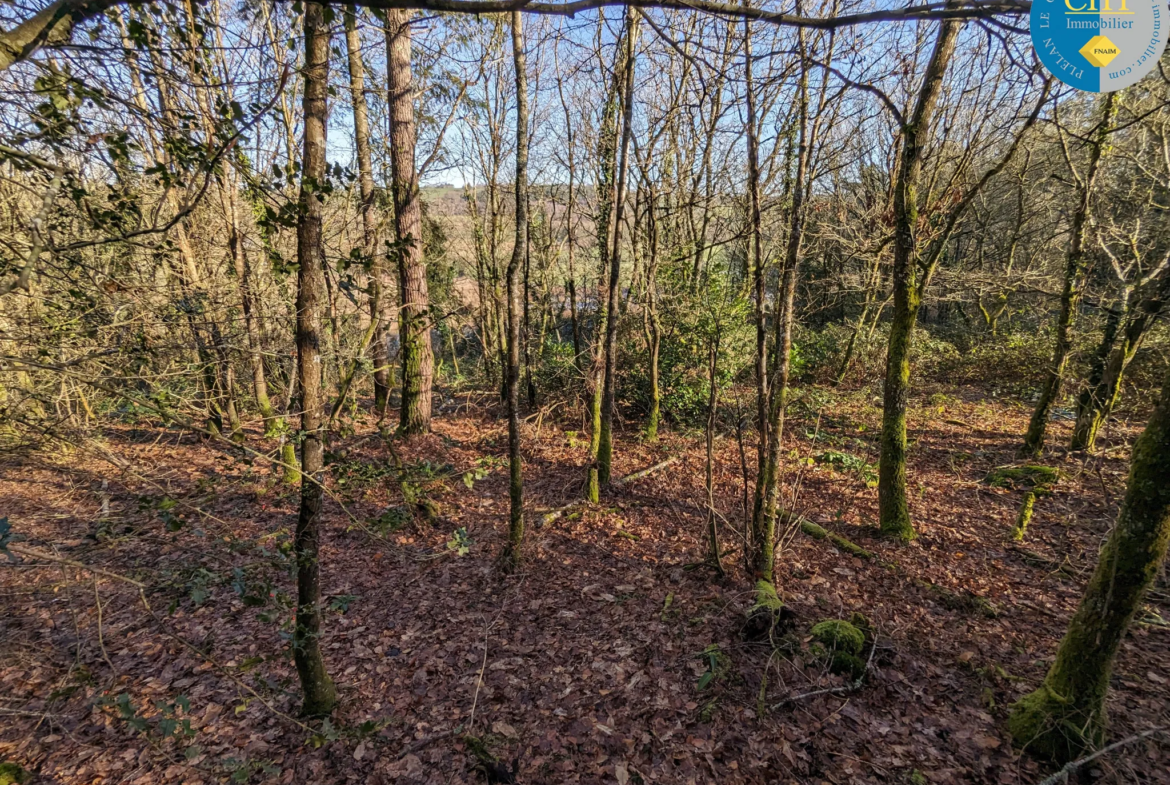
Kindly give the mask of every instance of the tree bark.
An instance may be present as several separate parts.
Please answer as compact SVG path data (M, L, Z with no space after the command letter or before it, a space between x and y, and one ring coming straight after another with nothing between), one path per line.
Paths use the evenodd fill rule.
M298 282L296 309L296 339L299 361L301 394L302 470L300 507L293 546L297 565L297 606L293 641L294 657L303 692L303 713L308 716L328 715L337 702L335 688L326 670L319 643L322 621L320 603L319 520L323 497L323 473L322 308L325 286L321 240L326 157L329 35L322 4L306 3L304 17L305 54L303 111L304 119L304 146L297 232Z
M399 279L401 360L402 364L400 432L407 434L427 433L431 427L431 402L434 359L431 345L429 303L425 263L423 256L422 221L418 177L415 161L416 133L412 84L410 12L400 9L387 11L387 48L390 118L392 187L395 210L396 246Z
M356 23L356 8L349 4L344 11L344 20L351 99L353 108L354 136L359 173L360 209L362 225L362 252L369 265L370 275L368 296L370 317L374 323L371 356L373 362L374 408L380 422L384 417L389 397L389 352L387 323L385 317L385 258L378 233L376 206L377 195L373 177L369 136L369 110L365 94L364 67L361 56L361 42Z
M798 88L798 139L796 169L791 191L792 199L788 240L774 326L774 367L771 379L766 382L767 418L761 437L766 439L765 457L757 477L756 495L758 516L753 527L755 533L753 570L757 580L773 584L774 552L779 504L779 462L790 373L796 285L804 227L804 201L811 148L808 124L808 90L807 67L802 65ZM804 32L798 30L799 48L804 51Z
M1120 398L1123 375L1146 333L1163 309L1170 294L1170 274L1163 272L1160 280L1147 284L1154 290L1139 300L1131 310L1120 334L1120 340L1113 341L1103 340L1102 347L1109 346L1109 351L1101 358L1102 362L1078 400L1077 415L1071 445L1072 450L1093 450L1100 428Z
M652 442L657 440L660 421L660 402L661 398L659 365L662 333L660 316L658 308L657 276L660 252L660 239L657 212L657 193L652 187L648 193L647 224L648 243L649 247L646 274L646 300L644 318L644 328L649 354L650 410L645 433L646 441Z
M881 530L905 541L916 537L910 516L906 491L906 457L907 447L906 414L909 390L912 334L921 300L917 248L918 198L917 191L922 165L923 152L947 67L955 48L961 22L950 20L941 23L933 51L911 117L902 127L902 152L894 190L894 261L893 270L894 312L890 330L885 377L879 475L879 510Z
M1064 762L1073 759L1087 748L1098 747L1104 740L1107 723L1105 703L1113 662L1124 635L1158 571L1170 544L1170 373L1166 376L1161 397L1145 430L1134 445L1126 494L1116 525L1103 548L1095 570L1041 687L1013 705L1008 727L1017 744L1032 752Z
M757 447L757 479L764 476L769 437L768 428L767 328L766 309L765 264L762 247L762 220L760 202L760 175L758 155L758 136L755 87L753 79L753 60L750 19L744 19L745 82L747 122L746 136L747 150L749 206L749 254L752 264L756 342L755 371L757 407L756 420L758 438ZM757 490L754 502L751 534L754 541L761 537L763 499Z
M1088 227L1091 201L1095 182L1115 111L1115 93L1107 93L1102 99L1102 115L1089 143L1089 158L1085 175L1080 180L1079 200L1070 221L1070 236L1055 344L1051 361L1025 436L1022 451L1026 454L1036 456L1042 452L1051 408L1059 400L1062 383L1072 345L1072 331L1080 301L1086 264L1084 242Z
M506 271L507 309L507 361L505 387L508 424L510 476L509 491L510 499L509 539L505 557L505 566L514 567L520 563L524 532L522 467L520 445L519 398L520 372L520 348L521 292L520 270L527 258L528 236L528 91L522 20L521 11L513 11L511 17L513 55L517 94L516 125L515 238L513 252Z
M511 503L508 518L508 549L504 554L505 566L515 567L521 559L524 536L524 479L519 448L519 345L521 338L519 332L522 304L519 300L522 293L519 271L528 256L528 66L524 54L524 30L522 13L515 11L511 13L512 57L516 70L516 238L507 272L508 302L508 365L503 376L508 410L508 455L509 471L508 494Z
M629 148L632 134L634 54L638 32L638 17L633 8L627 8L625 47L625 66L623 76L623 123L616 181L607 301L607 314L605 340L600 430L596 466L598 484L605 487L610 483L613 448L613 423L616 376L616 345L622 253L621 236L626 198Z

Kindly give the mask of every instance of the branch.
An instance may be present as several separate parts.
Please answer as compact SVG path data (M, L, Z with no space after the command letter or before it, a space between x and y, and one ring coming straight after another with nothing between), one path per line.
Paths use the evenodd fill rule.
M0 283L0 297L18 288L29 290L33 270L44 249L44 226L55 203L63 175L63 168L55 165L51 170L54 174L42 198L41 209L33 219L31 225L32 245L21 269L15 278L8 282Z
M776 25L827 30L869 23L954 19L987 19L999 15L1024 16L1031 12L1031 0L970 0L961 6L940 2L852 14L821 17L776 12L713 0L570 0L566 2L534 2L530 0L355 0L354 5L381 10L398 9L417 9L435 12L478 14L497 14L520 10L531 14L573 17L577 14L606 7L627 6L700 12L728 18L751 19ZM148 0L57 0L52 5L8 31L0 31L0 71L27 59L43 47L68 45L76 26L118 5L145 4Z
M1170 730L1170 725L1153 728L1131 736L1109 745L1083 758L1068 763L1053 775L1042 781L1037 785L1058 785L1062 783L1068 783L1070 774L1092 761L1107 753L1136 741Z

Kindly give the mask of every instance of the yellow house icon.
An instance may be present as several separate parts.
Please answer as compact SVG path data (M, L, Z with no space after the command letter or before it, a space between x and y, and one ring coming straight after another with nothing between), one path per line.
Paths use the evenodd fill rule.
M1092 65L1099 68L1107 66L1119 53L1119 48L1103 35L1097 35L1090 39L1079 51Z

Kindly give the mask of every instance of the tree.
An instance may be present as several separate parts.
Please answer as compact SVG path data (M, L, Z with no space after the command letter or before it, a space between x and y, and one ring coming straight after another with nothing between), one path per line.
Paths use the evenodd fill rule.
M608 277L604 346L602 353L604 360L603 367L598 444L595 466L591 467L589 481L591 498L595 498L594 485L607 486L612 476L614 393L616 382L616 343L622 252L622 230L626 200L629 148L632 135L633 106L634 63L638 31L638 17L632 8L628 8L625 25L623 66L621 78L622 112L622 130L619 148L613 205Z
M1078 188L1078 200L1070 220L1069 239L1060 309L1056 327L1056 339L1050 364L1024 438L1023 452L1035 456L1043 450L1050 409L1058 401L1072 345L1072 330L1082 294L1083 280L1087 260L1084 246L1089 224L1090 208L1098 173L1116 110L1116 95L1108 92L1101 100L1101 118L1090 132L1088 144L1088 158L1083 175L1078 173L1070 158L1068 158L1069 170Z
M330 42L324 7L317 3L306 3L304 17L305 54L303 111L304 115L304 146L297 232L298 280L296 311L296 340L300 372L302 448L301 457L301 497L294 544L297 572L297 604L292 649L303 693L303 713L308 716L329 715L337 701L335 688L327 672L320 647L322 616L320 604L319 522L323 499L323 451L322 334L321 315L325 284L321 243L323 203L328 186L326 165L328 76Z
M879 505L880 529L886 534L906 542L916 537L907 499L907 438L906 415L910 386L910 363L914 329L925 292L949 245L957 224L985 186L1008 165L1029 129L1035 124L1048 97L1052 77L1045 79L1033 110L1016 131L1001 157L984 171L983 175L952 198L950 207L938 209L931 222L937 227L929 241L919 245L919 182L933 118L962 23L950 20L942 22L910 118L904 119L887 100L887 106L896 113L902 148L893 190L894 258L892 277L894 306L887 349L879 469Z
M519 278L520 268L527 256L528 240L528 98L527 73L521 12L513 11L511 16L513 57L517 95L516 124L515 239L512 255L506 271L507 301L507 338L506 401L508 425L510 477L509 488L510 503L509 538L505 559L507 567L513 567L520 562L524 531L522 462L520 447L519 407L521 290Z
M1102 745L1107 727L1106 700L1113 662L1126 632L1144 596L1156 576L1170 545L1170 376L1168 372L1158 403L1143 433L1133 446L1126 494L1117 521L1101 551L1099 561L1042 685L1013 706L1008 725L1015 742L1031 753L1047 756L1061 762L1073 759L1086 749Z
M389 337L385 317L385 255L378 229L377 198L374 182L370 145L369 112L365 91L365 78L356 8L351 5L345 8L344 21L351 98L353 109L354 141L359 172L360 208L362 231L362 251L370 270L369 289L368 293L371 323L374 396L374 408L380 420L384 416L389 397Z
M883 413L879 475L879 509L881 530L904 540L912 539L915 535L910 516L906 492L906 413L909 391L912 335L929 270L919 270L918 243L918 189L925 147L949 62L952 58L962 23L944 20L941 24L910 118L901 124L901 156L894 189L894 252L893 275L894 310L890 329L883 397Z
M418 173L415 163L416 132L411 57L410 12L398 9L388 11L386 33L390 122L390 140L396 237L393 253L397 258L400 302L401 408L399 430L406 434L427 433L431 427L431 404L434 361L430 338L431 324L425 262L423 256L423 235Z

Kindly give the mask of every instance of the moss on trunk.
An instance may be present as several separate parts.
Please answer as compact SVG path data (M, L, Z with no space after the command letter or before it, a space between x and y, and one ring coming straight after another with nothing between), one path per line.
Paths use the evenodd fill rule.
M1011 537L1013 541L1020 542L1023 540L1028 526L1032 518L1034 505L1037 496L1035 491L1028 491L1025 495L1017 517L1016 523L1012 530Z
M1041 687L1014 705L1008 727L1017 744L1034 753L1061 761L1070 760L1088 748L1099 746L1104 739L1107 722L1105 703L1113 660L1131 621L1165 557L1170 538L1170 379L1168 375L1158 404L1146 428L1134 445L1126 495L1116 524L1100 554L1096 569Z
M879 519L882 532L904 542L917 537L910 515L907 494L907 438L906 417L910 380L910 354L913 328L918 309L918 297L908 288L901 295L895 294L895 311L890 331L883 403L883 415L880 441L881 453L879 469Z
M827 540L840 550L851 555L866 559L875 559L874 554L857 545L851 541L824 528L810 521L802 520L800 525L803 533L817 540Z

